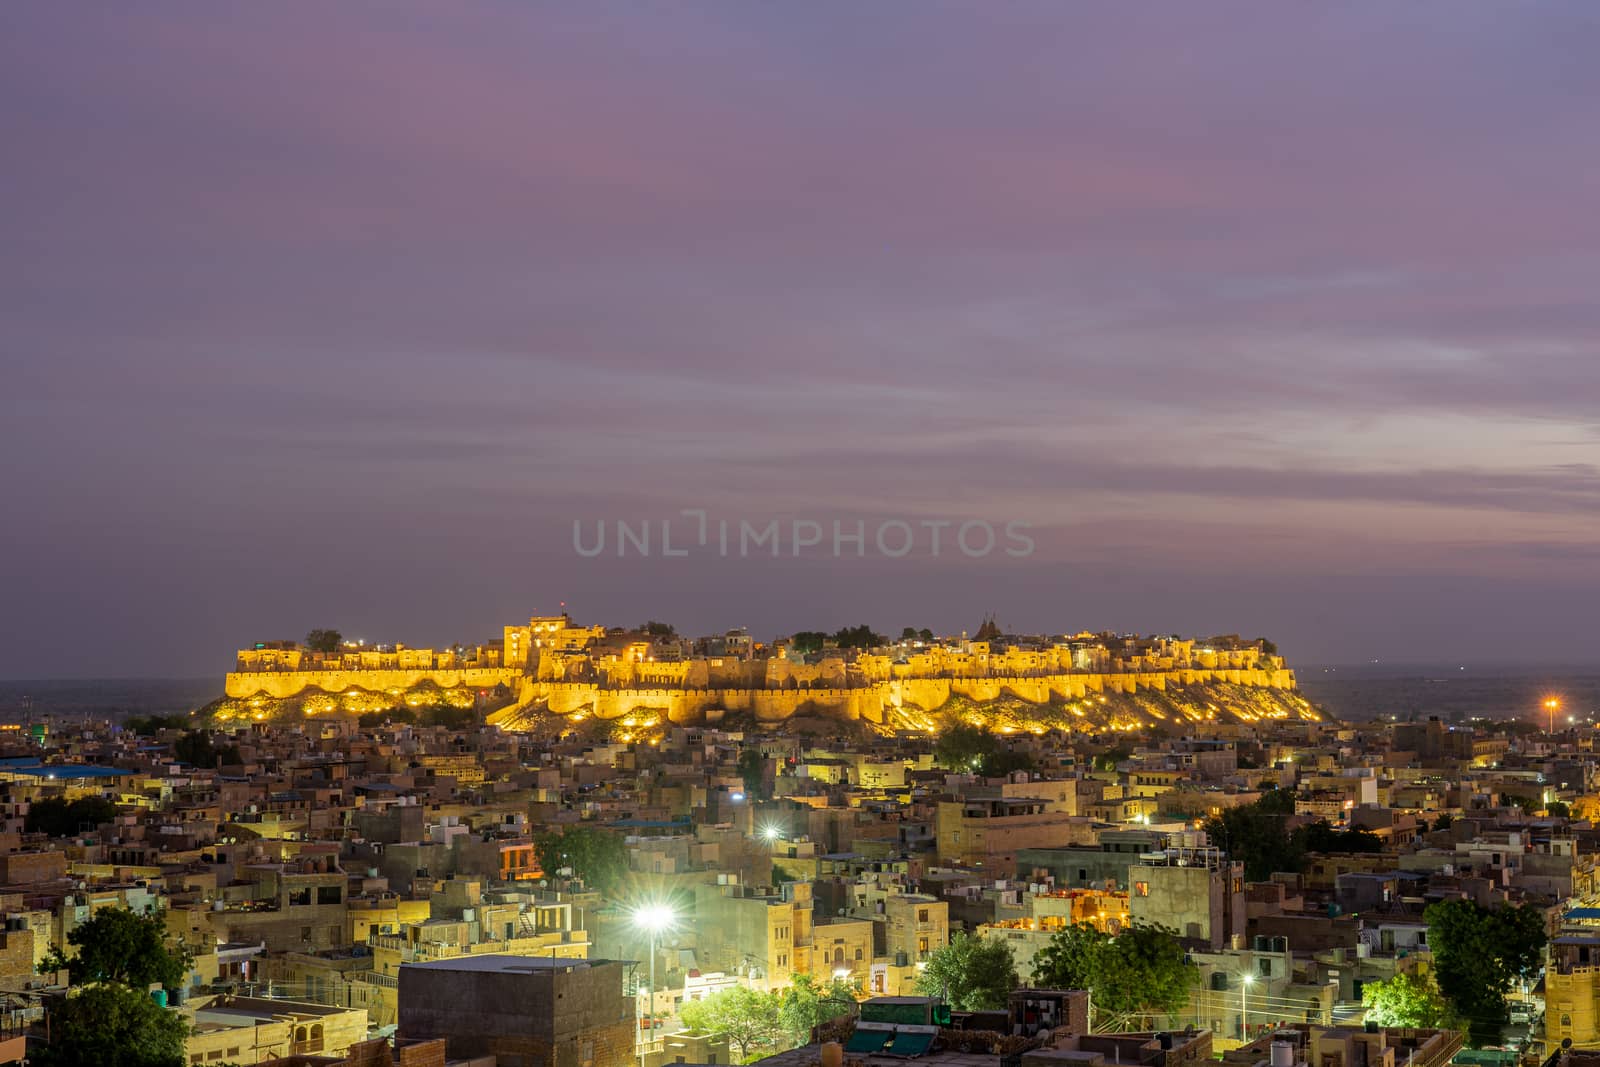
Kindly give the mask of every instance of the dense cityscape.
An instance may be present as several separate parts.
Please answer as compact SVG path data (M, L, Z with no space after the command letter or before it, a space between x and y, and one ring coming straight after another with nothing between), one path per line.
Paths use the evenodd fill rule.
M1600 1067L1600 413L1599 8L1593 0L1100 3L633 2L4 2L0 27L0 1067Z
M683 638L671 625L577 626L565 615L538 617L479 647L440 652L351 641L332 629L245 648L221 698L187 713L116 718L36 716L4 730L3 974L9 1011L1 1054L35 1063L90 1063L107 1041L196 1064L477 1064L612 1067L747 1063L1080 1063L1379 1064L1509 1064L1600 1044L1600 902L1594 729L1554 694L1519 720L1338 722L1287 690L1278 714L1228 703L1211 670L1267 667L1292 686L1292 673L1269 639L1009 634L987 618L968 637L908 627L894 640L863 626L754 640L741 631ZM1007 679L984 700L958 695L872 723L810 707L772 724L750 707L683 709L658 677L641 689L634 671L656 662L733 677L831 678L830 689L914 674ZM1174 671L1162 707L1192 708L1190 716L1134 718L1135 678ZM584 679L587 701L551 711L545 678ZM1018 692L1029 664L1069 692L1038 703ZM486 689L435 684L476 669L517 671ZM1098 683L1073 700L1071 679L1117 680L1115 705Z

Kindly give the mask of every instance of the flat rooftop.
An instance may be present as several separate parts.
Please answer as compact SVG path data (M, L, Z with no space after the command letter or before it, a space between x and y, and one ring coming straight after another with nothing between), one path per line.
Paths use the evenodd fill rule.
M431 961L403 964L401 969L417 969L461 972L530 973L537 971L572 971L617 961L601 959L582 960L511 954L474 954Z

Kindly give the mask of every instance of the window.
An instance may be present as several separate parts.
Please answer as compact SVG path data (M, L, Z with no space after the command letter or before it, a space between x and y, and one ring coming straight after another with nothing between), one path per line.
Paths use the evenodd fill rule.
M1142 897L1149 897L1149 882L1138 881L1134 885L1136 895Z
M917 920L920 923L925 923L929 921L929 909L925 908L918 909Z
M863 949L859 948L855 949L854 956L855 962L862 962L864 957L863 953Z

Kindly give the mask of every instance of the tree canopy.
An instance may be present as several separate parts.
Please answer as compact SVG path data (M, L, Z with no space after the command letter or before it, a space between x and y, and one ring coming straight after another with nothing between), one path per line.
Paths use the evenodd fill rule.
M757 991L737 984L709 995L702 999L685 1001L679 1013L682 1023L690 1029L725 1036L743 1060L759 1047L773 1044L785 1028L780 1000L777 995Z
M779 1004L780 1025L797 1045L808 1042L812 1031L816 1026L851 1013L856 1003L855 990L849 982L835 978L826 986L820 985L809 975L797 975L792 985L781 993Z
M142 989L157 983L169 989L178 988L184 983L193 959L192 953L185 945L169 939L163 911L140 914L126 908L108 908L95 913L91 918L75 927L68 935L68 943L78 951L69 960L56 944L39 967L45 973L66 969L73 985L112 982Z
M182 1014L157 1005L145 991L116 983L88 985L69 994L50 1009L50 1044L30 1051L29 1062L47 1067L78 1067L89 1063L102 1067L183 1067L187 1024Z
M997 1010L1006 1006L1009 995L1019 982L1011 949L1007 942L971 937L963 933L956 933L948 944L933 952L917 980L918 991L924 996L943 996L954 1009L964 1011Z
M1450 1006L1430 977L1403 972L1385 981L1364 983L1362 990L1362 1002L1367 1020L1386 1027L1441 1028L1454 1026Z
M603 893L612 894L620 887L629 869L628 855L623 837L615 832L591 827L574 826L539 834L534 839L534 846L542 869L549 875L555 875L564 869L571 869L573 875Z
M743 782L746 797L752 800L770 800L772 792L766 781L765 772L766 758L760 750L754 747L742 749L737 760L737 768Z
M1090 990L1095 1007L1113 1013L1133 1012L1171 1014L1182 1010L1197 979L1197 969L1187 959L1174 930L1158 925L1136 924L1117 936L1107 935L1084 923L1059 930L1035 956L1033 984L1053 988Z
M306 635L304 641L304 646L312 652L330 653L338 651L343 639L340 631L332 629L319 629L311 629Z
M1228 809L1206 820L1204 827L1211 840L1229 854L1230 858L1245 864L1246 878L1263 881L1276 872L1298 872L1304 870L1307 853L1377 853L1384 849L1383 840L1364 827L1338 831L1324 819L1289 831L1286 822L1295 811L1295 795L1287 790L1268 789L1254 804Z
M226 765L236 765L242 762L240 750L236 744L216 745L209 730L190 730L173 743L174 757L181 762L200 768L214 767L219 763Z
M870 626L864 623L853 627L843 627L831 635L838 648L866 649L881 646L888 643L886 638L872 630Z
M1457 1015L1466 1021L1473 1045L1497 1044L1507 1017L1506 993L1514 980L1530 976L1539 965L1546 940L1544 916L1536 906L1525 905L1486 909L1469 900L1455 899L1430 904L1423 913L1428 925L1428 942L1434 958L1434 973L1439 989Z
M152 736L164 730L173 729L186 729L189 724L188 717L181 715L151 715L149 716L131 716L124 719L122 723L123 729L142 736Z
M67 837L111 821L117 813L117 805L112 801L97 797L82 797L69 801L58 796L30 802L24 825L25 831L31 833L45 833L52 837Z
M967 723L957 723L941 733L936 740L933 754L935 763L949 770L984 775L1003 775L1015 770L1027 770L1034 766L1033 757L1025 750L1011 748L1010 744L985 728Z

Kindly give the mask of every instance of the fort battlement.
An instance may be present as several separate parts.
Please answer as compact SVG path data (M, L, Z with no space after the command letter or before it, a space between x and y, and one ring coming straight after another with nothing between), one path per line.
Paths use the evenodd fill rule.
M356 711L402 701L417 704L420 691L497 693L506 706L490 720L513 728L540 715L609 721L644 716L677 724L692 724L734 713L772 724L797 716L820 716L885 726L959 700L979 705L1010 701L1042 706L1068 706L1113 694L1127 697L1212 686L1293 692L1296 678L1280 657L1254 642L1216 648L1168 637L1110 648L1083 637L1044 647L997 647L996 642L960 640L892 651L832 652L810 660L786 654L720 654L656 660L650 643L595 627L575 628L563 617L531 620L529 627L507 627L505 640L472 649L363 648L316 654L286 642L240 651L237 669L226 676L225 695L234 702L298 701L305 713Z

